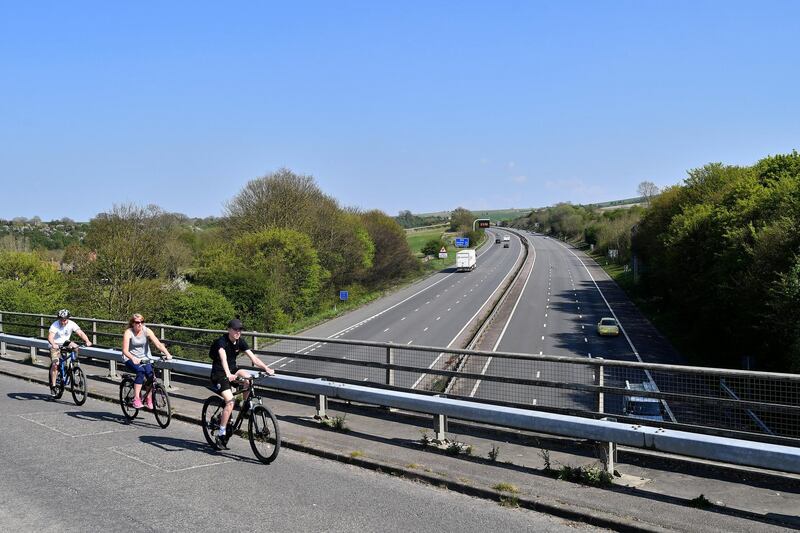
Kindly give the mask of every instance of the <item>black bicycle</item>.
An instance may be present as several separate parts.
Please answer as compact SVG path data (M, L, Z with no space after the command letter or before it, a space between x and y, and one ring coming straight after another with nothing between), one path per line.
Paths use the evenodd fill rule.
M238 415L234 422L234 413L232 413L227 425L224 443L226 445L232 434L240 429L246 415L249 419L247 432L252 451L263 464L268 464L275 460L279 452L281 442L280 433L276 418L270 409L265 405L253 386L254 379L267 376L266 372L247 378L237 378L235 384L241 388L240 395L245 390L250 390L250 395L246 402L241 406L241 400L237 397L234 409L238 409ZM216 449L215 437L220 427L220 421L225 403L221 396L216 394L209 397L205 402L202 409L202 427L205 438L210 445ZM246 383L247 387L241 387Z
M80 367L77 353L77 349L73 349L66 345L60 347L60 355L57 368L55 385L52 389L54 399L61 399L66 386L70 386L70 390L74 401L79 406L85 404L87 397L87 384L84 372Z
M156 366L160 359L155 359L151 357L143 357L139 359L142 365L153 364L153 372L151 376L146 377L141 389L140 400L144 403L149 392L152 391L153 413L158 424L162 428L166 428L171 422L171 409L169 395L157 375ZM127 373L120 383L119 399L123 414L128 421L135 419L140 409L134 406L134 376Z

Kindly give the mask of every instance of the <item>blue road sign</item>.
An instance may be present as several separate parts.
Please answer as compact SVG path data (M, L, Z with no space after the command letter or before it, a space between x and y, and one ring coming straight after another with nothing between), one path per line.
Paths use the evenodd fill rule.
M341 290L340 292L339 290L339 296L340 300L344 301L348 300L349 293L345 290Z
M469 247L469 238L456 238L455 241L455 246L458 247L464 248Z

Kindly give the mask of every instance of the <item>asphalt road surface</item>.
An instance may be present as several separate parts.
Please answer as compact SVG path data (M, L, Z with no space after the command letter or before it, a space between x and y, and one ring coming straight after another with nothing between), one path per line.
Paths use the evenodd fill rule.
M596 325L602 317L612 316L600 290L579 258L556 239L525 232L535 256L534 266L504 333L495 347L495 351L536 354L590 357L630 361L636 361L636 357L625 337L600 337L596 331ZM517 402L532 405L580 409L595 408L596 397L592 394L555 388L504 384L482 380L470 391L473 397ZM569 365L547 362L492 358L483 370L485 374L509 377L523 377L561 382L594 383L594 371L592 367L580 365ZM624 387L624 379L645 380L645 376L639 371L616 375L614 370L606 370L606 384ZM610 412L621 412L621 398L607 395L605 409Z
M472 272L456 272L454 268L447 269L369 305L304 333L305 336L336 339L351 339L393 343L397 345L393 361L398 364L427 368L442 357L439 353L428 353L403 349L404 346L415 345L449 347L510 275L514 265L524 252L517 236L512 236L509 249L495 243L494 235L509 234L502 230L494 229L488 233L489 242L478 251L477 266ZM307 361L286 355L278 357L268 357L264 360L279 370L298 372L363 381L385 382L385 371L356 366L346 366L330 362ZM361 348L332 343L313 343L294 341L285 341L269 348L287 354L300 353L362 361L385 361L385 350ZM395 384L404 387L417 385L423 373L397 372Z
M276 462L268 466L255 462L246 441L235 437L230 452L218 453L208 449L199 427L175 421L165 431L157 427L149 415L126 425L113 404L90 399L80 408L69 402L47 400L42 386L0 375L0 522L4 531L309 531L568 531L593 528L525 510L505 508L494 503L283 449Z

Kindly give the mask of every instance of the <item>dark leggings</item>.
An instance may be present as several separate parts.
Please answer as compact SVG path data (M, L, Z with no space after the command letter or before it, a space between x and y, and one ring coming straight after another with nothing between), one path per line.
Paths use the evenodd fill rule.
M145 376L153 376L153 371L152 364L140 365L142 364L136 365L129 359L126 359L125 366L130 370L136 373L136 377L134 383L139 385L143 384L145 380Z

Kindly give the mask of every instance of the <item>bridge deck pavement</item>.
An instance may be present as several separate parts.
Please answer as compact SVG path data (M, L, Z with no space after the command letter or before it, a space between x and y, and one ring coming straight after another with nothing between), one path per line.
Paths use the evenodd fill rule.
M551 465L589 466L597 463L592 446L556 437L510 431L498 432L470 424L450 422L448 437L472 446L472 456L452 457L420 445L423 433L433 436L431 417L402 413L389 413L373 408L330 402L329 414L344 415L349 432L341 433L323 429L314 417L313 399L268 392L264 397L278 416L285 447L442 486L476 496L498 499L502 495L492 488L500 482L518 486L520 505L570 519L616 529L659 531L776 531L788 527L800 529L800 477L746 469L732 469L697 461L679 460L656 455L620 451L618 468L623 474L609 490L557 480L545 474L541 449L549 450ZM77 408L66 390L61 403L72 408L66 413L52 412L45 385L46 369L23 362L26 354L10 352L8 357L0 359L0 373L41 383L41 394L20 396L18 419L38 431L77 440L83 435L113 435L121 438L132 427L123 423L118 403L118 384L104 377L108 369L85 364L91 396L110 401ZM198 440L172 438L172 427L159 431L155 437L120 448L109 447L116 459L144 465L161 472L175 472L215 465L220 462L252 463L253 457L245 440L238 439L232 451L221 456L206 449L199 426L193 426ZM200 382L178 379L170 396L177 419L188 422L199 421L202 400L211 393ZM710 509L693 509L688 501L702 494L714 504ZM143 410L135 423L157 427L151 413ZM486 458L493 445L500 448L496 463ZM15 390L3 390L3 396L14 397Z

